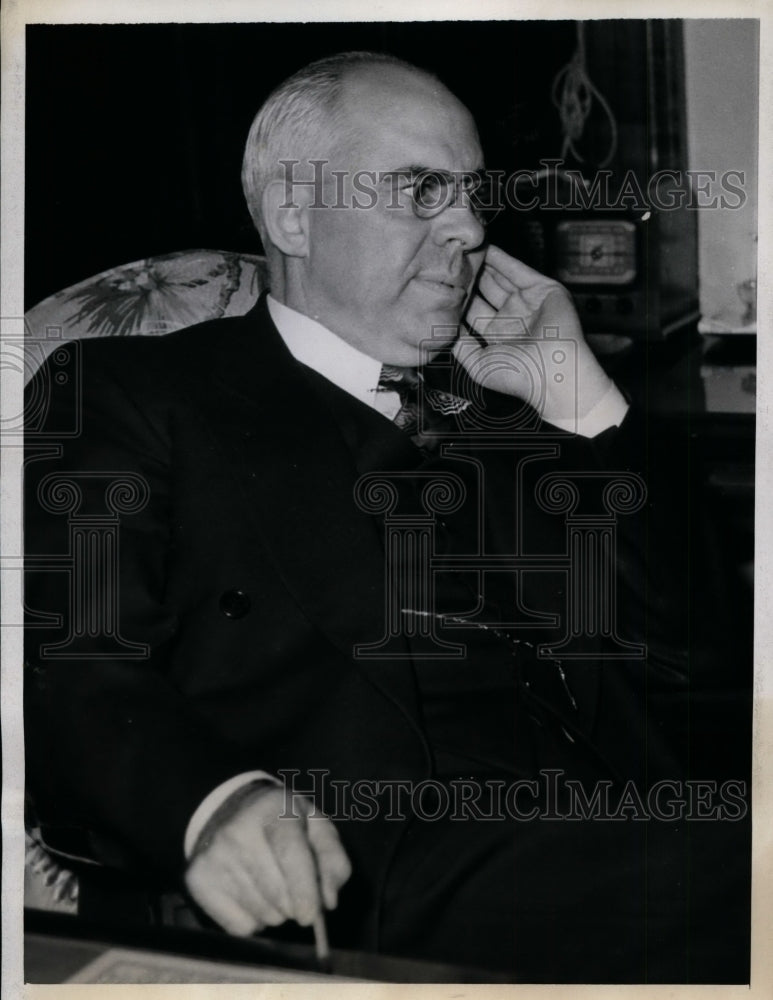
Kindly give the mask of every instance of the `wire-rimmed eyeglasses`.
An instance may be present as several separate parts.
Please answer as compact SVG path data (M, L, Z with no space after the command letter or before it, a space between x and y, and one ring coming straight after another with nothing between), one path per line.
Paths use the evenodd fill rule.
M410 173L406 178L405 188L410 187L412 209L419 219L432 219L450 205L461 205L469 208L483 226L488 226L503 208L498 173L489 171L453 172L432 168Z

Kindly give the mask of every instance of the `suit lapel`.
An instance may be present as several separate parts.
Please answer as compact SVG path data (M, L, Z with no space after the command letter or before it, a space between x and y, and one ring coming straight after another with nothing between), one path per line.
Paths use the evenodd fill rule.
M378 526L371 515L359 510L354 499L354 484L360 474L339 424L318 393L306 369L293 358L274 327L263 298L244 318L232 351L222 353L211 374L218 387L216 408L210 418L224 449L233 459L249 505L282 582L311 621L350 659L355 645L377 641L383 637L386 620L385 596L385 557ZM404 662L356 662L391 700L396 700L411 716L415 716L415 694L412 675ZM387 432L401 434L386 424Z
M271 321L264 298L239 322L241 327L228 350L217 353L211 377L219 389L213 400L210 420L224 450L231 456L248 503L280 579L306 616L351 660L354 646L381 640L386 624L384 532L373 517L357 508L353 495L355 481L364 471L420 467L423 458L403 434L368 410L361 420L353 417L351 407L361 405L294 360ZM412 718L416 715L416 693L412 673L404 660L354 661L376 686ZM597 666L571 670L573 692L581 704L584 732L592 727L598 693ZM367 433L367 448L360 447Z

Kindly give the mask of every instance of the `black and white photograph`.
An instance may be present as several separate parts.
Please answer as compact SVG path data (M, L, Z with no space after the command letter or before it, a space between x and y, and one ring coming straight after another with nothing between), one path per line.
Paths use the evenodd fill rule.
M763 674L759 537L765 503L757 478L770 430L757 382L761 18L635 15L588 17L577 4L540 15L457 13L283 17L262 3L247 20L195 5L200 19L144 17L29 18L6 49L3 96L21 130L5 163L23 172L5 191L2 375L12 389L3 411L3 927L18 926L3 981L30 984L505 984L736 987L762 997L758 948L771 931L759 860L772 841L758 815Z

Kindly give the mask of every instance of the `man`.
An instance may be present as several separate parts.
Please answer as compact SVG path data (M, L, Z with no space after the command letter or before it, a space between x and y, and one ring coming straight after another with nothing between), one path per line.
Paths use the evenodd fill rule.
M82 344L84 405L82 434L29 466L27 528L31 554L64 552L68 546L54 476L71 477L80 511L98 512L108 475L128 477L144 497L120 522L116 577L118 623L107 645L98 627L67 646L69 594L65 573L30 572L26 602L35 611L59 615L63 629L30 633L27 719L30 789L45 826L71 832L100 863L137 872L162 889L184 886L202 917L242 936L290 922L309 926L327 908L333 943L509 970L518 979L677 978L685 942L662 944L685 920L676 872L646 848L632 824L519 822L494 811L494 793L507 782L521 781L537 811L547 806L533 780L546 771L592 784L672 774L680 757L686 675L678 574L659 552L670 544L661 506L649 507L646 529L634 518L620 542L618 598L626 603L623 641L648 645L649 658L540 662L534 643L559 632L507 628L516 608L538 626L565 613L564 575L447 571L410 607L396 607L378 521L358 490L372 476L396 476L409 506L433 477L464 496L437 525L439 551L451 558L476 549L482 524L495 552L512 553L516 521L549 568L564 538L565 522L534 501L539 470L643 472L627 403L588 348L566 291L486 242L482 151L470 113L433 76L389 57L354 53L312 63L278 88L253 122L242 176L249 206L266 249L271 289L245 318L219 321L165 337ZM407 627L385 655L368 656L394 615L437 616L437 632ZM468 778L482 796L459 817L441 809L443 791ZM399 783L426 784L430 800L408 815L387 796ZM515 483L514 421L538 447L522 481ZM458 432L475 406L495 422L494 442ZM368 785L371 808L338 810L334 792ZM649 892L675 892L673 906L641 892L643 871L652 871ZM432 394L446 425L426 428ZM543 334L558 329L563 350Z

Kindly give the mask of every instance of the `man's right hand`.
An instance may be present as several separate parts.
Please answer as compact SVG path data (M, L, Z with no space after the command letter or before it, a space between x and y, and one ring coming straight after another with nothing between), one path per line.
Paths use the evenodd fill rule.
M283 787L251 786L228 799L209 821L199 837L185 875L187 889L196 903L229 933L244 936L291 919L302 925L310 925L323 908L332 909L337 905L338 891L351 875L351 866L332 822L318 811L310 800L290 793Z

